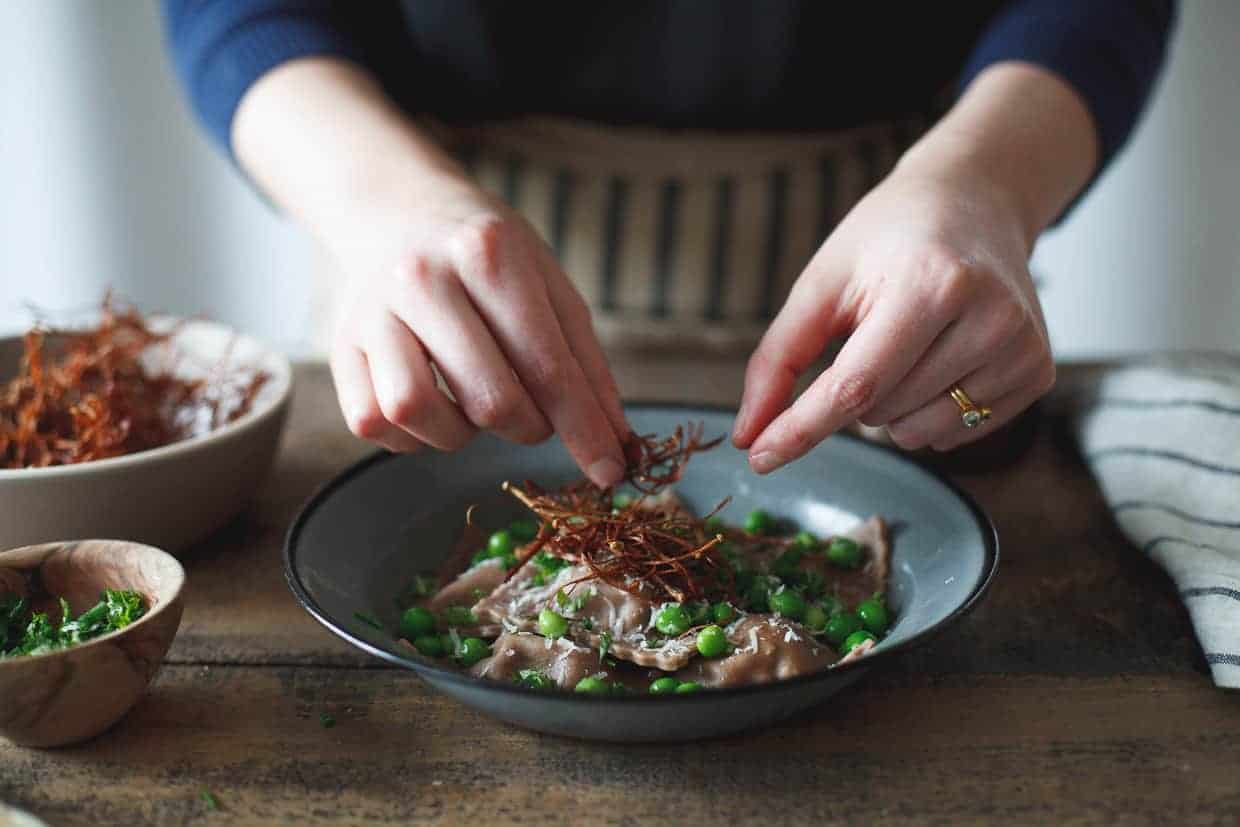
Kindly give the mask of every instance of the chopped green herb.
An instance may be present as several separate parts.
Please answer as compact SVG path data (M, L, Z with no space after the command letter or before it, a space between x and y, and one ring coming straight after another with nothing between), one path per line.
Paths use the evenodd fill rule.
M147 610L142 596L136 592L125 590L106 590L101 594L100 601L77 618L72 617L71 608L66 600L59 598L59 620L55 622L44 612L29 613L28 601L15 595L0 596L0 658L42 654L82 643L99 636L124 628L142 616Z
M569 565L568 561L553 555L544 549L540 551L531 558L531 561L541 574L546 575L552 575Z
M329 729L335 726L336 720L334 716L327 712L321 712L319 717L321 726L326 729Z
M554 682L542 672L536 669L523 669L519 671L514 682L528 689L543 690L548 690L554 688Z
M414 578L409 590L416 596L421 597L428 597L434 594L437 589L436 580L432 575L424 574L417 574Z
M554 598L557 607L565 611L565 613L570 615L578 613L582 610L591 595L589 591L584 591L570 599L563 589L558 589Z
M611 634L607 632L603 632L600 636L599 649L599 654L600 664L604 661L611 646L612 640Z
M217 798L209 789L203 788L200 794L200 798L204 803L207 809L212 811L219 810L220 806Z

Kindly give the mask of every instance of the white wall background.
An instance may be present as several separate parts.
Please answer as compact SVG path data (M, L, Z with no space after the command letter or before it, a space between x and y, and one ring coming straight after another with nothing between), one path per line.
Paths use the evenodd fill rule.
M157 8L151 0L0 0L0 331L17 331L30 321L27 304L63 313L93 307L108 284L149 310L210 315L300 354L311 349L310 290L316 255L308 239L259 200L194 127L162 50ZM1170 65L1138 135L1070 219L1044 239L1035 254L1034 269L1044 279L1043 298L1058 355L1071 358L1171 348L1240 349L1240 3L1232 0L1184 0Z

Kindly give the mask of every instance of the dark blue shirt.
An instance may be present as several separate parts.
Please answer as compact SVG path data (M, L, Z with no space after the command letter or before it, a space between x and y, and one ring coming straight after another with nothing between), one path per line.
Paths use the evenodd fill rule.
M336 2L329 0L164 0L168 38L177 68L198 113L216 140L227 149L234 110L247 89L265 72L285 61L311 55L339 56L368 67L404 108L451 121L467 122L523 114L567 115L608 123L677 128L796 130L843 128L927 111L995 62L1017 60L1036 63L1060 75L1080 93L1094 116L1105 164L1131 133L1161 65L1173 16L1173 0L954 0L948 3L830 3L819 0L628 0L622 3L431 0Z

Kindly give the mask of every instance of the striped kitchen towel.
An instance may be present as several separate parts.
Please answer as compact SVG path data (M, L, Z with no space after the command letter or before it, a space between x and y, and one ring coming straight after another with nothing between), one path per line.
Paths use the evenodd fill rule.
M1179 589L1217 686L1240 689L1240 361L1223 357L1169 357L1158 362L1124 367L1105 373L1080 407L1076 421L1081 447L1120 526L1130 540L1164 567Z

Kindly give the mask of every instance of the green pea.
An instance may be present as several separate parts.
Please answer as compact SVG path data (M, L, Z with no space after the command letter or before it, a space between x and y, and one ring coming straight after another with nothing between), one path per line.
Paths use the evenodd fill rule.
M460 639L453 640L452 634L442 633L438 636L443 653L454 658L456 654L456 649Z
M833 596L827 595L823 595L819 601L825 612L830 617L842 612L846 609L841 602Z
M841 647L841 652L846 654L866 641L877 641L876 637L870 632L863 630L859 630L848 636Z
M853 540L845 537L833 537L827 547L826 553L829 561L837 566L845 568L857 568L862 564L864 556L860 545Z
M826 586L824 578L816 571L809 570L807 571L799 571L797 579L801 588L807 598L815 598L821 595Z
M782 579L787 580L795 578L798 573L798 567L804 552L798 548L793 547L786 550L780 554L771 565L771 572Z
M728 642L723 629L716 625L709 625L699 631L696 641L696 646L702 657L713 658L724 654L728 648Z
M818 546L818 539L811 533L807 531L802 531L797 533L793 539L793 546L807 552L812 551Z
M622 510L628 508L634 504L634 498L631 494L623 493L613 495L612 504L614 509Z
M807 628L816 633L821 633L824 631L829 619L828 614L820 605L812 604L806 607L801 621Z
M424 635L414 639L413 644L419 653L427 657L438 658L443 656L445 652L445 648L439 636L435 635Z
M660 609L655 618L655 626L661 633L671 636L676 636L682 634L690 628L690 618L687 612L680 605L672 604Z
M744 529L747 534L758 536L762 536L771 533L775 526L775 521L769 513L761 509L755 509L748 514L744 523Z
M540 634L550 638L558 638L564 635L568 627L568 622L563 616L551 609L544 609L540 611L538 618L538 629Z
M474 637L462 639L459 649L455 654L456 659L464 666L471 666L484 658L489 657L491 653L490 647L481 639Z
M863 601L857 606L856 611L865 629L877 636L885 634L890 625L889 615L885 605L880 597L874 597Z
M413 607L406 610L402 615L400 623L401 636L412 642L418 638L431 633L435 627L435 619L433 614L425 608L419 607Z
M716 624L725 625L731 622L736 617L736 609L729 603L725 602L715 603L712 609L712 619Z
M516 545L512 536L507 530L499 530L491 535L488 542L488 550L492 556L501 557L511 554L514 550Z
M575 692L592 694L606 694L611 690L606 682L598 677L589 676L579 680L574 689Z
M512 522L508 528L508 533L516 540L524 543L531 541L536 537L539 529L538 525L533 519L521 518Z
M747 607L753 611L768 611L768 602L771 591L771 581L765 577L756 577L744 592L744 599Z
M832 644L839 646L851 635L861 629L861 621L855 614L848 612L841 612L830 617L824 631L824 635Z
M767 600L770 611L795 620L802 616L806 608L805 600L794 591L787 589L780 591L772 592Z
M700 685L695 682L690 681L686 682L683 682L678 685L675 691L676 694L687 694L696 692L700 690Z
M456 627L472 625L478 622L472 613L467 607L460 605L448 606L442 611L440 616L444 626L451 628Z
M701 625L709 622L712 618L712 610L709 602L693 603L689 605L690 626L696 626Z
M670 694L676 691L680 682L675 678L670 676L666 676L658 679L651 683L648 690L652 694Z

